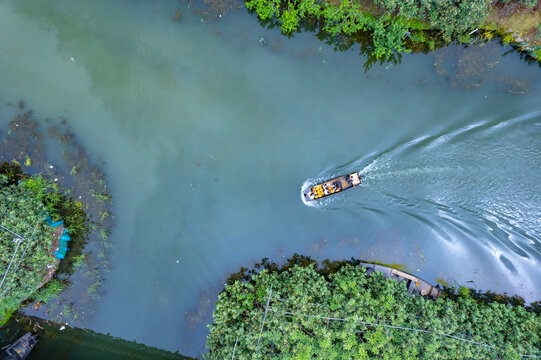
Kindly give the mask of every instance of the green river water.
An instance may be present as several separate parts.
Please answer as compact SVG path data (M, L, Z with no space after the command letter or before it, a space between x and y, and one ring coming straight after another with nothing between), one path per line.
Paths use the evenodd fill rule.
M201 4L164 0L146 1L0 0L0 130L4 133L17 108L8 104L23 100L36 120L64 118L91 160L101 163L114 201L111 264L92 309L77 309L93 315L63 319L80 327L191 356L201 355L215 302L228 274L265 256L278 262L296 252L324 259L358 258L405 265L409 271L433 283L440 278L450 283L517 294L529 301L541 300L541 74L538 66L525 63L516 52L495 42L467 48L453 46L428 54L405 54L400 65L384 64L365 71L357 48L341 53L305 32L286 39L275 29L264 29L244 8L205 16L192 10L205 8ZM366 178L365 185L308 207L301 199L302 186L351 171L362 171ZM28 307L25 312L44 318L49 315ZM183 11L179 23L171 19L179 8ZM51 141L50 159L58 156Z

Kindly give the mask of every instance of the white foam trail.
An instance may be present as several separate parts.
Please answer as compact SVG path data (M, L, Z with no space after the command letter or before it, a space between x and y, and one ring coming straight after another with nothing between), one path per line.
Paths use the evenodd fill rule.
M467 132L484 125L489 122L485 120L486 121L482 121L472 124L468 125L456 130L452 131L449 133L439 136L431 143L426 146L426 149L432 149L442 144L447 143L455 137L462 134L467 133Z
M501 129L501 128L523 121L531 119L536 117L541 116L541 111L534 111L529 113L521 115L512 119L507 120L493 126L491 130Z
M408 142L407 141L407 146L410 147L415 145L430 137L429 135L424 135L422 136L421 136Z
M307 189L313 185L313 182L309 180L306 180L301 187L300 196L302 201L306 206L311 207L319 207L316 201L307 201L304 195L304 193Z

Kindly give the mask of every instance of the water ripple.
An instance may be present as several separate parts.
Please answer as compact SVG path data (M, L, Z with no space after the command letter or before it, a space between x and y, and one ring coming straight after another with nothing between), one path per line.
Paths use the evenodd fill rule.
M391 147L382 151L359 157L349 163L325 171L315 178L307 180L305 186L349 172L360 171L367 177L362 187L310 204L323 209L342 207L352 208L360 212L367 211L380 216L409 218L431 229L434 233L451 244L459 242L479 244L508 270L513 273L517 272L517 262L522 261L541 262L541 152L541 130L538 126L541 116L541 110L509 119L483 119L455 129L449 129L434 135L426 134Z

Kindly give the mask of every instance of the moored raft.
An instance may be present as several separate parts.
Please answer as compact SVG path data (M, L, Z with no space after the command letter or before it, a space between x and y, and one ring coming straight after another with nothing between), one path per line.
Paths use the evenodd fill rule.
M6 348L0 355L0 360L22 360L26 359L38 341L37 337L28 331L27 333Z
M426 281L408 273L386 266L368 263L360 263L359 266L367 268L367 275L374 271L381 272L386 278L390 278L400 282L405 281L408 294L413 295L419 295L425 297L425 298L436 299L440 296L440 289L434 286Z
M304 196L306 200L316 200L328 196L335 194L342 191L362 184L362 177L359 173L355 172L350 174L341 176L324 182L320 184L317 184L309 188L304 191Z

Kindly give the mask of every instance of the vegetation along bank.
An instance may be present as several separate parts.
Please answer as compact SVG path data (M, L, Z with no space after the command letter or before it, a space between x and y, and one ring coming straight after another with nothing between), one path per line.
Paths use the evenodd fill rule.
M69 323L73 326L81 326L96 310L95 302L103 292L105 274L110 268L109 255L113 245L109 238L114 222L112 214L112 199L108 193L105 174L100 166L89 157L89 152L70 129L70 122L64 118L44 118L28 108L24 101L7 101L6 109L13 114L6 128L0 129L0 164L7 162L11 164L10 177L15 176L11 182L13 186L28 176L21 173L33 175L36 180L39 174L46 180L43 184L47 187L45 201L54 194L63 200L48 202L55 205L49 211L50 220L45 216L46 223L53 224L59 219L63 219L63 224L54 227L53 251L58 241L61 259L56 259L57 267L49 269L49 275L55 280L50 283L65 287L57 296L46 298L38 297L32 307L26 306L23 311L28 314L60 323ZM67 237L61 234L68 230ZM55 206L66 206L63 210ZM61 154L61 156L51 156L51 154ZM83 222L83 213L87 221ZM31 297L26 303L30 304ZM12 273L14 266L8 273Z
M539 303L524 307L518 298L479 292L464 288L457 290L446 287L437 300L408 295L405 283L384 277L381 272L367 272L358 260L323 262L319 265L314 259L296 255L282 266L264 261L251 271L244 269L231 277L219 297L207 341L208 359L242 359L368 359L372 358L397 359L517 359L541 356L541 320Z
M89 229L86 215L82 208L82 203L74 201L55 184L48 181L40 175L29 176L24 174L19 165L4 162L0 168L0 325L5 323L13 312L19 308L26 300L33 299L39 302L46 302L63 289L63 283L53 278L61 260L65 255L72 239L84 238Z
M362 38L371 37L371 45L361 51L376 59L387 60L411 51L429 51L456 41L465 44L487 41L499 35L503 42L511 44L534 60L541 61L541 3L537 0L496 0L492 2L484 0L293 0L246 0L247 9L255 12L263 23L270 26L279 26L284 34L290 34L300 30L317 30L320 37L327 38L339 48L351 46L355 42L362 42Z

